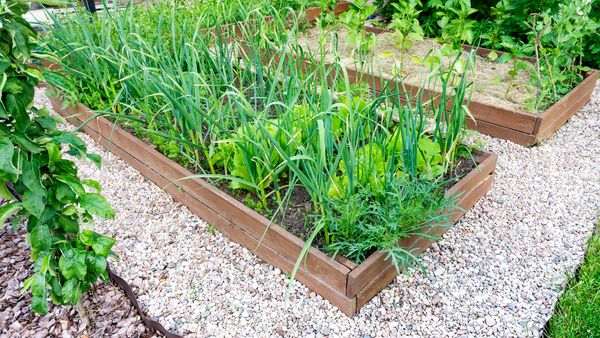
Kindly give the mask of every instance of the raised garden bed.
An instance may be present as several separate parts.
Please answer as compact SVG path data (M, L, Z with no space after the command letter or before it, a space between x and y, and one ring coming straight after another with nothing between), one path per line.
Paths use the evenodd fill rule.
M98 117L80 103L74 108L61 109L63 102L59 99L53 99L52 103L55 110L75 126L80 126L86 122L82 130L179 201L231 239L249 249L262 259L288 273L292 271L296 261L305 245L303 241L227 194L201 179L182 179L194 174L160 153L151 145L140 140L102 117ZM380 251L375 252L359 265L343 258L334 259L312 246L297 272L296 279L328 300L349 316L353 315L374 296L395 279L396 270ZM488 191L493 181L497 156L486 152L475 152L477 166L446 191L446 197L458 196L456 203L461 208L456 210L452 218L455 222ZM402 246L417 253L425 251L431 244L430 238L415 236L401 241ZM430 233L443 234L447 228L433 228Z
M509 140L518 144L526 146L531 146L550 137L555 132L589 101L600 71L596 70L590 70L584 76L584 80L557 102L544 111L538 114L513 107L504 107L499 104L479 101L475 98L468 104L474 120L468 118L467 123L469 128L491 136ZM397 87L398 83L389 79L382 75L371 74L346 67L350 82L358 84L366 83L376 92L382 92L386 86ZM306 22L314 22L320 14L320 8L312 8L306 11ZM335 9L334 14L339 15L348 9L348 2L342 2ZM367 31L376 34L388 33L392 31L371 27L366 27ZM477 54L485 57L490 53L490 49L476 48ZM419 87L411 84L404 84L408 92L418 92ZM435 96L439 93L434 91L425 91L426 96ZM310 67L309 61L304 61L304 67ZM465 45L465 49L472 49L476 47Z

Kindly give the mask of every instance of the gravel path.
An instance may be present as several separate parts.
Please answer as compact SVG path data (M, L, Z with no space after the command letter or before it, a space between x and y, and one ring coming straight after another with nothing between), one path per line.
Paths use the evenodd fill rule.
M497 177L491 190L443 239L424 254L423 260L428 272L400 276L355 316L349 318L297 282L288 302L284 298L287 283L280 270L258 260L252 253L219 234L130 167L108 153L102 153L107 161L101 171L87 163L81 165L82 176L99 179L106 195L119 213L114 221L98 223L97 228L117 238L116 250L122 259L114 264L114 270L135 285L142 302L151 316L158 317L166 327L191 336L340 336L344 337L417 336L537 336L552 312L567 274L582 261L586 239L591 235L600 205L600 88L597 86L593 100L553 137L541 146L529 149L504 141L484 136L490 150L499 155ZM84 137L92 150L99 153L103 150L89 138ZM37 100L50 107L42 89Z

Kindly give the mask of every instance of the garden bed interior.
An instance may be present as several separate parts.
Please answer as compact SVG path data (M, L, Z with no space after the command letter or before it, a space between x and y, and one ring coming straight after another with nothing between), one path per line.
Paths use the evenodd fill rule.
M202 179L182 179L194 174L160 153L151 145L144 142L102 117L98 117L83 105L61 109L63 102L59 99L53 99L53 108L75 126L83 125L82 130L168 193L176 200L187 206L190 210L211 224L232 240L246 247L262 259L287 273L291 272L306 243L224 192ZM296 279L319 294L348 315L352 315L395 278L397 271L390 261L385 259L385 254L378 251L372 254L360 265L342 257L334 259L311 246L297 273ZM468 210L488 191L493 181L497 156L486 152L475 152L477 166L446 191L446 196L457 196L456 204L459 208L452 216L452 221L456 222ZM400 245L416 254L425 251L432 243L430 238L415 236L401 240ZM442 235L448 228L430 228L429 234Z
M584 79L567 94L544 111L539 113L532 113L519 108L517 103L503 104L504 99L500 98L494 99L491 94L500 90L492 90L480 100L476 94L468 106L474 119L467 119L467 127L491 136L508 140L524 146L531 146L548 138L565 123L590 100L596 82L600 71L596 70L591 70L584 74ZM392 81L384 74L377 75L371 72L364 72L355 69L351 62L346 62L345 66L350 82L358 84L367 84L377 93L382 92L386 86L401 88L401 84L396 81ZM488 68L493 63L485 60L492 50L470 46L464 46L465 50L475 49L480 61L486 63ZM404 83L404 87L408 92L417 93L420 89L418 83L418 76L413 76L414 80ZM312 8L307 11L305 19L309 24L313 23L320 14L320 8ZM341 2L335 8L334 13L338 16L348 10L349 6L348 2ZM366 27L367 31L377 35L390 34L389 30L372 27ZM424 91L426 97L437 96L436 91ZM521 83L519 87L511 90L515 91L524 90L525 85ZM392 63L397 60L393 55L386 63ZM304 67L310 67L309 61L305 60ZM248 48L242 41L242 48ZM339 38L342 46L343 36ZM507 66L498 64L498 68ZM434 44L430 41L424 44ZM503 52L497 52L499 56Z

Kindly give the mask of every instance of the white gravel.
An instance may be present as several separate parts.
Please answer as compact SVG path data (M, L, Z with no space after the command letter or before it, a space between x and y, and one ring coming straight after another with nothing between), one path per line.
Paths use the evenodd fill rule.
M100 180L107 197L119 213L115 221L98 221L97 229L117 238L116 250L122 259L114 264L114 270L139 288L140 299L151 316L157 317L167 327L190 336L330 336L353 337L410 336L537 336L552 312L567 275L582 261L587 238L591 235L600 206L600 87L596 87L594 99L551 139L540 146L530 149L485 136L489 149L499 155L496 180L490 192L443 239L424 254L423 261L428 273L413 272L410 276L400 276L351 319L297 282L288 302L284 299L287 283L280 270L260 261L249 251L218 233L213 234L208 225L110 153L106 153L88 137L83 136L92 151L103 154L105 162L101 171L89 163L81 163L81 176ZM36 100L51 107L41 89Z

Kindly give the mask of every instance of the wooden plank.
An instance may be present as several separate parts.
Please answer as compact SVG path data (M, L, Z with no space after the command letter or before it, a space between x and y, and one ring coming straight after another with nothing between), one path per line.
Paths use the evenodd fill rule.
M499 138L511 141L520 145L527 146L531 146L535 144L535 135L526 133L511 129L506 128L502 125L494 124L484 121L480 120L474 121L470 119L467 119L467 127L470 129L476 130L482 133L489 135L493 137Z
M552 106L539 116L540 122L536 131L536 140L539 141L547 139L553 134L573 116L591 99L600 70L591 70L586 75L584 80Z
M339 262L345 266L349 268L349 270L352 270L358 266L355 262L343 256L338 255L338 256L335 257L335 260Z
M370 282L356 295L357 300L356 304L357 312L372 298L391 283L396 278L396 270L394 266L389 264L384 268L380 269L378 275L372 277ZM472 191L471 195L468 199L468 204L474 203L481 198L481 193L489 190L493 181L493 174L481 183L477 190ZM417 248L416 253L422 253L432 244L427 238L423 238L418 241L414 242L412 247Z
M397 273L396 269L390 265L373 278L371 282L362 291L357 294L356 299L356 304L357 312L359 312L362 307L368 303L368 301L378 294L382 290L392 283L396 277Z
M489 180L495 168L497 160L497 155L493 154L481 154L479 158L482 162L472 171L455 184L447 193L447 196L463 192L456 204L463 210L455 213L452 218L455 223L472 205L470 199L475 197L480 198L488 191L478 188L487 180ZM346 295L350 297L357 295L366 285L370 283L377 274L389 264L385 259L385 254L378 251L370 256L348 275L348 281ZM402 246L410 247L412 242L417 240L419 236L415 236L399 241Z
M459 193L468 193L486 177L494 172L498 159L498 155L481 151L474 151L474 155L476 156L476 160L477 166L473 170L463 177L446 192L446 197Z
M321 13L321 8L319 7L313 7L305 10L306 15L305 20L310 23L314 22L320 15ZM338 16L342 13L348 10L349 6L349 2L347 1L340 1L342 2L338 2L338 3L334 9L334 13L337 17Z
M515 130L527 134L533 133L537 120L537 116L531 113L520 110L515 110L501 107L473 100L469 104L469 109L473 116L478 121L487 122L491 124L496 124L508 129Z
M267 219L201 179L179 179L192 176L193 174L156 151L153 147L141 141L103 118L97 118L85 128L95 128L96 132L127 151L149 166L159 171L180 189L184 189L186 193L198 199L224 217L236 224L243 225L245 229L257 238L262 238L261 245L266 245L272 248L288 259L295 261L306 243L294 236L276 224L270 224ZM302 266L307 266L309 272L340 290L344 290L349 269L345 266L315 248L310 248ZM80 121L85 121L94 115L82 105L78 105L78 109L57 110L63 114L76 116ZM60 103L55 102L55 108L60 108Z

